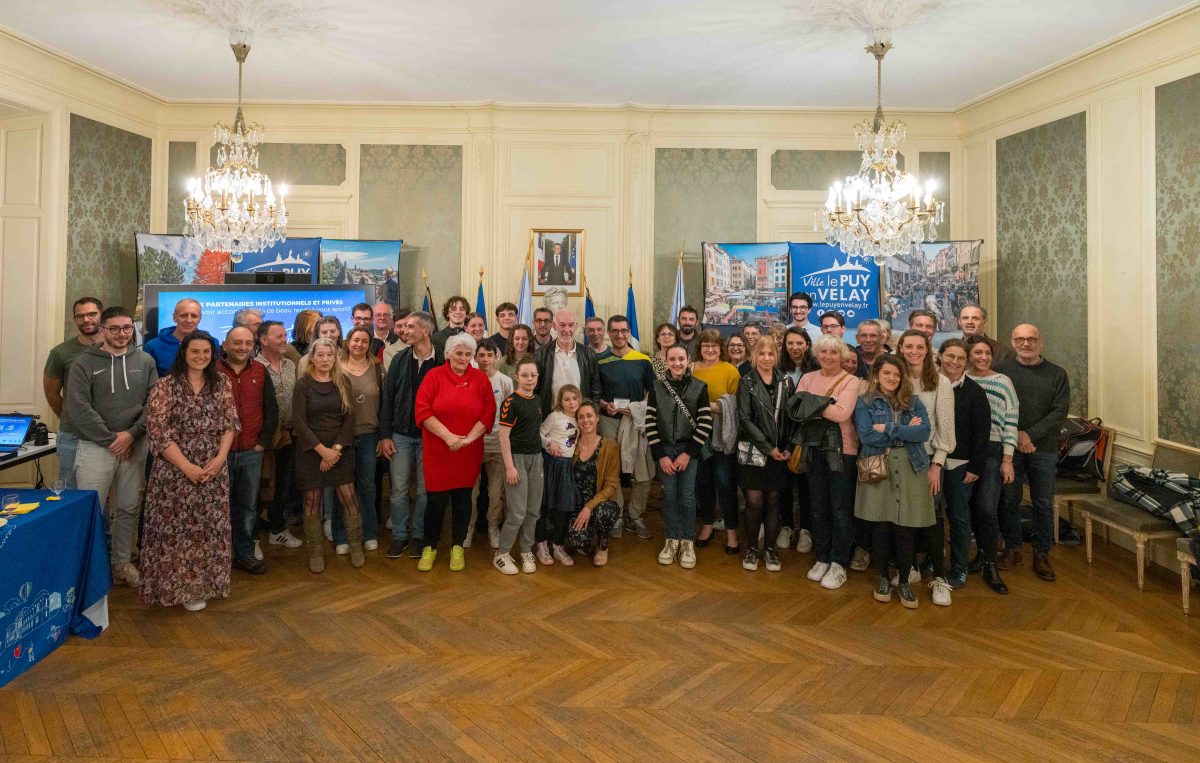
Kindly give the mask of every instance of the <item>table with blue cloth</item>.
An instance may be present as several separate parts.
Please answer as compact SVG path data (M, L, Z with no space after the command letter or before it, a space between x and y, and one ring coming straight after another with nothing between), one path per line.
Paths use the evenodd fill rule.
M65 491L58 502L45 500L53 494L44 490L0 490L2 494L17 493L22 504L39 503L38 507L29 513L5 517L7 521L0 530L0 688L22 674L64 642L69 632L89 639L97 637L108 624L108 591L112 586L105 532L98 497L95 491Z

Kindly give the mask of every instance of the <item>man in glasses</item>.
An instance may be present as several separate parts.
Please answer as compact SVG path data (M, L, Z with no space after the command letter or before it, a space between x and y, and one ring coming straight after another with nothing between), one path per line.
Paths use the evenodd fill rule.
M534 346L530 347L531 354L538 348L546 346L552 343L554 339L552 331L553 325L553 312L548 308L544 307L540 307L534 310L533 319Z
M73 304L73 318L77 333L52 349L45 364L43 378L43 391L48 404L59 419L59 427L56 442L59 467L59 475L67 489L76 489L74 470L75 457L79 441L69 417L64 413L63 396L65 384L70 365L87 348L95 345L100 339L100 318L103 307L99 299L92 297L82 297Z
M136 587L140 581L139 571L131 563L133 536L137 527L145 475L147 444L144 408L150 389L158 380L154 359L133 344L134 326L130 311L115 305L104 310L100 317L101 344L85 349L69 367L64 408L80 440L74 465L78 489L97 491L111 532L113 581ZM115 485L115 511L110 512L107 503L110 488Z
M1005 550L998 566L1009 571L1022 566L1020 504L1023 482L1028 481L1033 512L1033 569L1039 578L1049 581L1056 580L1049 558L1053 537L1053 499L1057 460L1059 431L1069 411L1070 386L1067 371L1042 357L1044 345L1039 329L1034 324L1020 324L1013 329L1011 337L1015 357L995 364L995 370L1009 377L1017 394L1019 404L1017 449L1013 456L1014 482L1004 485L999 509L1000 529L1005 542Z

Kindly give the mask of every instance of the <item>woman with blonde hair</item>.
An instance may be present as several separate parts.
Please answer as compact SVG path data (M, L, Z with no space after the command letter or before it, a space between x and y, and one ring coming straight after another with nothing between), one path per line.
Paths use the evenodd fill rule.
M345 513L345 523L352 566L364 566L362 521L354 488L353 445L356 414L350 396L350 385L337 362L337 345L331 338L317 338L311 345L307 356L310 360L305 374L298 379L293 394L293 432L296 439L296 483L303 497L304 527L309 553L309 566L313 573L324 572L323 539L320 511L323 488L334 488Z

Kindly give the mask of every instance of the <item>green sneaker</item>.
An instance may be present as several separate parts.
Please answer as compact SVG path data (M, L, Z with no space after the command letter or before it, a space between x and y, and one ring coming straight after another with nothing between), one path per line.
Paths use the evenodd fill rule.
M432 570L437 553L433 547L427 546L423 548L417 568L418 571L427 572Z
M456 572L461 571L465 568L464 547L456 545L451 548L450 565L450 570Z

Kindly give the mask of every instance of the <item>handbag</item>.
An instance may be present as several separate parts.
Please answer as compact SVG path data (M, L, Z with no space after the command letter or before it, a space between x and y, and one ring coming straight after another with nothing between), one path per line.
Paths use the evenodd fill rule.
M742 465L760 467L766 467L767 455L761 452L752 442L740 439L737 443L737 464ZM781 407L784 383L780 381L777 389L775 411L775 420L778 421L779 412Z
M890 475L887 464L887 457L890 447L881 454L866 456L860 455L857 461L858 477L859 482L871 484L883 481ZM894 424L898 422L898 413L893 411Z
M789 459L787 463L787 467L790 472L798 475L804 471L803 455L804 453L804 446L800 445L794 445ZM823 397L832 397L834 391L837 387L845 378L849 376L848 372L844 372L836 378Z

